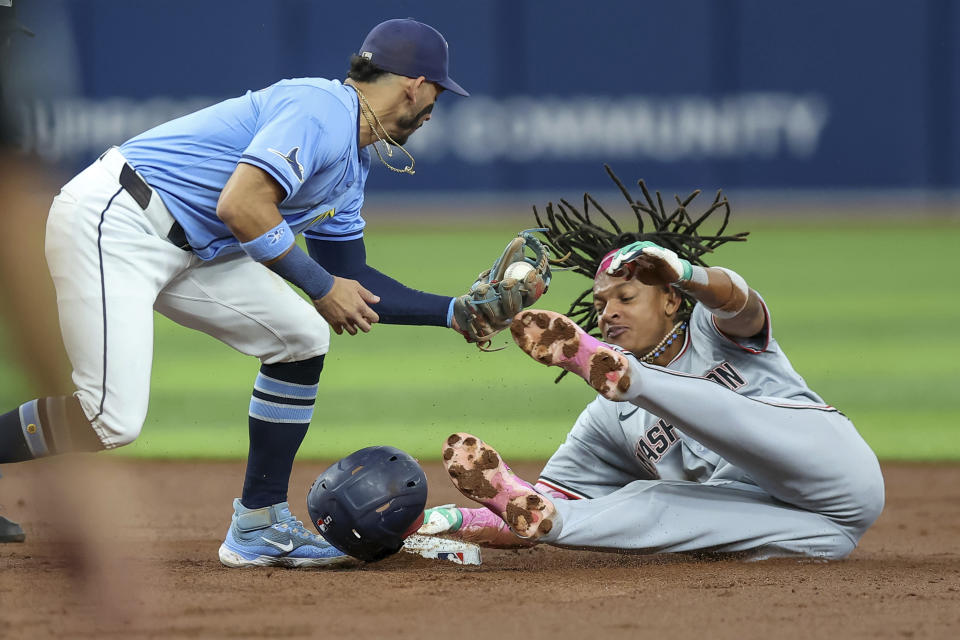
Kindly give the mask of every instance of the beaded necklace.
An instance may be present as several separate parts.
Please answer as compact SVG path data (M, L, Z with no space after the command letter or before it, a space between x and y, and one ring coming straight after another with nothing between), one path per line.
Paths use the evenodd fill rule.
M383 143L388 157L392 157L393 151L389 144L383 139L371 120L367 112L371 114L386 138L391 144L399 148L410 160L411 164L402 168L395 167L388 163L381 153L379 146L375 143L373 146L381 162L389 169L395 172L413 174L415 173L414 169L415 161L412 155L401 145L395 142L383 126L376 113L372 110L363 93L355 86L353 87L362 103L361 112L369 125L371 130L377 138L379 142Z
M686 321L680 321L665 335L658 345L640 359L641 362L650 363L664 353L681 334L683 334L687 327Z

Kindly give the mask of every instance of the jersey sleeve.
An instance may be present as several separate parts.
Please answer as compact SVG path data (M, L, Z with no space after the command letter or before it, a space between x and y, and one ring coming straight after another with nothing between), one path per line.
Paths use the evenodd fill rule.
M717 327L715 317L704 305L697 303L694 307L690 320L690 331L695 340L698 336L713 343L717 343L726 348L753 353L761 353L767 350L773 338L769 311L764 300L760 297L760 301L765 317L764 327L758 334L745 338L728 336Z
M321 89L309 86L274 85L264 91L253 137L250 143L242 153L240 161L263 169L282 186L288 199L298 191L307 178L338 162L348 150L349 141L344 132L350 131L348 113L335 98Z

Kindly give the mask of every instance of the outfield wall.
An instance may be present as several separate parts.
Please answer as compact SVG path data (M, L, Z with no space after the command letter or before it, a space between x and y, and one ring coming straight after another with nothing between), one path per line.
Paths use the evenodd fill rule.
M305 0L169 0L149 3L112 0L16 0L22 22L38 33L36 39L19 39L5 60L21 70L14 95L25 127L25 146L64 166L79 167L112 145L160 121L283 78L310 75L341 77L368 28L385 18L412 16L439 27L451 44L451 75L474 95L468 99L444 94L430 123L410 140L419 168L414 178L374 170L370 185L378 190L411 195L464 190L508 194L609 187L601 163L609 162L626 177L644 176L650 184L679 189L693 187L804 193L827 190L849 193L948 194L948 209L960 185L960 9L952 0L812 0L800 4L757 0L686 0L682 2L632 2L553 0L464 2L372 0L358 5Z

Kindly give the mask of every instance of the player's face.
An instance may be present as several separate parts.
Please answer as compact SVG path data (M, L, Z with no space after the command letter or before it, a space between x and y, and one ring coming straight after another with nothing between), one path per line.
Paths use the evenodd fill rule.
M437 98L443 90L440 86L430 82L424 82L417 88L416 99L407 115L397 118L397 132L390 134L400 145L405 144L408 138L427 121L430 119Z
M621 347L635 354L643 355L655 346L672 326L680 297L668 287L646 285L636 280L602 274L596 278L593 290L594 306L598 314L599 326L604 341Z

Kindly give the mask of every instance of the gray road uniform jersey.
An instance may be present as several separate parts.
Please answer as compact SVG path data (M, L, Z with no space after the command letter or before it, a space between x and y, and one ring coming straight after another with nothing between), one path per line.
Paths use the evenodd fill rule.
M848 419L810 390L773 338L768 314L764 332L752 338L736 341L719 332L709 311L699 303L694 309L681 353L665 368L632 361L632 391L639 389L630 402L614 402L599 396L584 409L567 438L545 467L539 480L576 500L556 501L561 523L543 541L578 547L628 549L646 552L691 551L746 552L757 558L794 555L833 558L847 555L883 507L883 481L876 458Z

